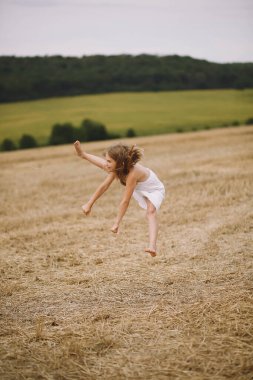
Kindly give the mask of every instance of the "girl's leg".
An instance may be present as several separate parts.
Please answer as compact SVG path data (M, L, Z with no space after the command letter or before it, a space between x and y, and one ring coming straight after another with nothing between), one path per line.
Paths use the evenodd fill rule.
M74 144L77 154L82 158L87 160L88 161L104 170L106 170L106 160L100 157L90 154L89 154L82 150L81 145L79 141L76 141Z
M148 220L149 234L149 246L145 251L150 253L151 256L156 256L156 244L158 233L158 225L157 214L155 206L151 203L149 199L145 198L145 200L147 204L147 211L146 215Z

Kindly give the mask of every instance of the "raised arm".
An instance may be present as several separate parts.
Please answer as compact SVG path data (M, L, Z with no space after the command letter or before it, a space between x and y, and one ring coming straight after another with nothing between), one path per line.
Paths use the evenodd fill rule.
M89 154L82 150L80 142L77 140L74 144L76 151L79 157L80 157L87 160L88 161L104 170L106 170L106 160L100 157L90 154Z
M126 186L122 199L120 203L117 217L113 226L111 229L112 232L117 233L118 231L119 225L122 219L125 214L128 207L134 190L137 182L137 179L135 171L133 170L134 171L130 172L127 178L126 182Z
M109 187L115 178L116 177L115 173L113 173L111 172L106 178L99 186L86 204L82 206L83 212L87 215L89 214L93 205L96 201Z

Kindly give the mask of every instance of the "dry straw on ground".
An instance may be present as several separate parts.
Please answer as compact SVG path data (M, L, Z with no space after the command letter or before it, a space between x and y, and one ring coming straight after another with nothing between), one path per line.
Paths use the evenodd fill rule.
M133 140L145 149L144 163L155 171L165 183L167 196L160 212L159 255L154 259L144 252L147 240L147 229L144 211L132 200L118 236L110 233L123 188L117 183L98 201L88 219L81 212L81 206L104 177L105 173L78 158L72 146L39 149L1 154L1 278L0 379L53 379L57 380L88 379L116 380L121 379L197 379L252 379L253 370L252 291L252 248L253 138L253 127L241 127L176 135L140 138ZM101 154L108 142L87 144L87 148L92 153Z

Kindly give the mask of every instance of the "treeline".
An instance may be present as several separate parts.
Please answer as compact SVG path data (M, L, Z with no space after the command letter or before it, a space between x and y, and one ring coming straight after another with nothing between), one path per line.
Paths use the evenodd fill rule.
M98 141L119 138L126 137L131 138L136 136L136 131L132 128L127 129L125 135L113 133L109 133L105 125L99 122L93 121L89 119L84 119L79 127L74 127L71 123L55 124L53 126L48 141L42 146L54 145L58 145L72 143L76 140L80 140L81 142ZM34 137L28 134L24 134L19 140L18 146L10 138L5 138L0 145L0 151L10 151L18 149L26 149L38 147L39 145ZM237 127L241 125L253 125L253 116L243 122L239 122L237 119L232 122L213 126L208 125L204 125L201 127L192 127L191 131L208 130L212 128L231 127ZM189 132L188 128L177 127L176 129L169 132L173 133L178 133Z
M98 141L119 138L123 136L115 133L109 133L105 125L100 122L97 122L90 119L84 119L79 127L75 127L70 123L62 123L64 124L57 123L52 126L51 133L49 137L48 141L46 145L60 145L65 144L72 143L76 140L80 140L82 142ZM2 141L1 148L2 151L10 151L18 149L26 149L38 147L38 144L36 140L33 136L28 134L23 134L19 141L17 146L11 139L7 138ZM136 136L134 129L130 128L126 132L125 137L132 137Z
M135 56L127 55L107 56L99 55L78 57L47 56L23 57L4 56L0 57L0 102L9 102L21 100L27 100L60 96L69 96L83 94L91 94L130 91L156 91L202 89L218 89L231 88L240 89L253 87L253 63L232 63L220 64L192 58L188 56L182 57L177 55L161 57L143 54Z

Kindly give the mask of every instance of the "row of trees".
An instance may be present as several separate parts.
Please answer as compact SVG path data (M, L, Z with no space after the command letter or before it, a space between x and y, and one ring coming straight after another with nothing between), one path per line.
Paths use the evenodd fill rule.
M12 140L8 138L4 139L1 146L1 150L4 151L10 151L18 149L18 148L21 149L33 148L38 146L36 139L32 136L28 134L23 134L19 141L18 146Z
M4 56L0 57L0 102L13 102L11 101L45 98L57 96L68 96L84 94L131 91L157 91L191 89L204 89L235 88L240 89L253 87L253 63L240 63L220 64L192 58L188 56L182 57L175 55L162 57L143 54L135 56L127 55L107 56L99 55L78 57L47 56L43 57L22 57Z
M108 133L106 127L101 123L93 121L89 119L84 119L80 127L74 127L71 123L55 124L52 128L50 136L47 145L58 145L72 143L76 140L79 140L83 142L103 140L124 137L114 133ZM36 139L30 135L24 134L19 141L19 146L17 147L11 139L4 139L1 145L1 151L9 151L19 149L33 148L38 146ZM243 124L236 120L230 123L223 124L219 126L214 126L217 127L240 126L241 124L246 125L253 125L253 117L249 117ZM126 132L125 137L132 137L136 136L135 129L129 128ZM201 128L192 127L192 131L203 129L210 129L215 127L206 125ZM176 129L171 132L182 133L187 130L181 127L177 127Z
M122 136L114 133L109 133L105 125L99 122L94 121L89 119L84 119L79 127L75 127L70 123L57 124L53 125L50 136L48 140L48 145L58 145L72 143L76 140L79 140L83 142L95 141L111 139L118 138ZM33 148L39 146L36 140L32 135L24 134L19 141L18 147L11 139L4 139L1 147L3 151L9 151L17 149L22 149ZM136 135L135 131L130 127L126 132L126 137L133 137Z

